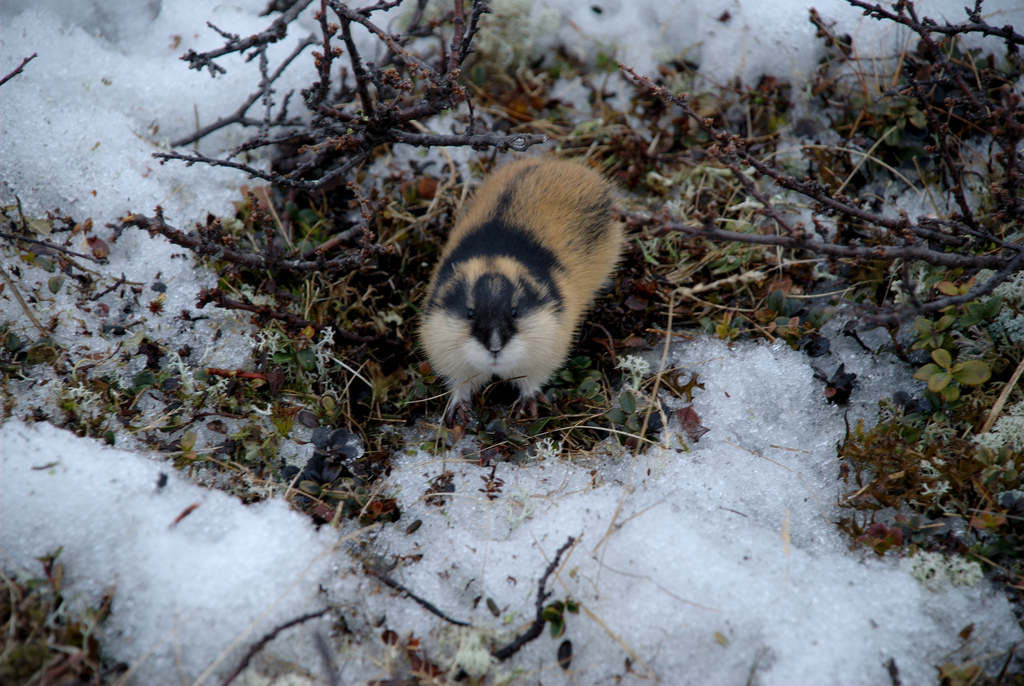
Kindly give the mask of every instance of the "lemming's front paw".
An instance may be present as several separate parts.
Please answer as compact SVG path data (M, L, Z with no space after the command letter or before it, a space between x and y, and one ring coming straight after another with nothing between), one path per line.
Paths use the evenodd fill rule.
M536 419L538 415L538 401L548 405L548 399L539 391L530 393L520 395L514 406L514 410L519 417L527 415L532 419Z
M457 423L466 426L469 422L469 415L470 407L468 402L460 401L451 403L446 410L444 417L444 421L447 426L451 428Z

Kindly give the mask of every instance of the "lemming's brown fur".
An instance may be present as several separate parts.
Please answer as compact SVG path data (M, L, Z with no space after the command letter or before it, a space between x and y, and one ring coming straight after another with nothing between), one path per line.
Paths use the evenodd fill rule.
M444 378L453 395L450 410L465 404L475 391L495 377L512 380L520 389L520 403L534 411L541 386L566 359L578 325L599 288L607 282L620 256L624 236L622 224L612 220L609 212L614 195L613 187L596 171L576 162L534 158L517 161L500 168L483 182L452 231L433 274L424 305L420 336L433 370Z

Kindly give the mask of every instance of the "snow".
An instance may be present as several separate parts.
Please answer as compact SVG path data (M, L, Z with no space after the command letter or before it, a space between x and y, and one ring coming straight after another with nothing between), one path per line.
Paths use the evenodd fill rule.
M392 576L484 635L509 638L532 618L539 575L570 535L577 540L548 584L557 600L571 594L583 608L565 620L574 651L571 673L556 667L557 640L544 635L494 672L543 683L595 682L624 674L626 683L650 677L678 683L745 683L754 670L759 683L888 683L887 661L894 658L905 684L936 681L935 666L960 655L1001 651L1024 638L1007 600L988 585L927 587L911 576L911 561L851 552L837 529L835 446L846 429L843 412L825 403L807 357L784 348L702 341L672 348L669 365L691 365L705 385L692 404L709 433L693 444L671 423L662 444L632 457L608 445L605 453L499 464L494 475L505 482L495 501L480 492L485 471L459 453L398 455L385 488L399 499L402 522L360 535L363 545L384 559L405 558ZM253 507L184 479L157 455L108 448L45 424L26 424L17 409L52 397L60 380L41 378L12 385L16 415L0 426L0 558L7 573L39 575L38 557L63 547L68 597L84 604L113 588L115 604L101 643L113 658L133 664L137 683L193 682L229 672L246 646L277 624L331 604L354 633L339 664L343 683L366 680L387 672L379 625L420 638L429 654L452 654L468 639L445 628L419 605L363 575L348 547L358 531L315 527L277 498ZM0 203L20 202L30 217L55 208L101 227L124 214L164 207L168 222L182 227L228 210L246 179L233 171L155 161L151 155L161 144L237 107L252 89L254 65L224 57L228 73L215 78L188 70L180 54L221 44L205 21L242 36L265 29L264 0L105 2L7 0L0 9L0 75L34 52L39 56L0 90ZM543 1L561 17L550 39L591 60L603 50L649 74L658 60L681 55L698 62L707 83L810 75L822 55L803 2ZM187 325L176 317L217 280L164 240L130 229L113 245L103 275L141 283L138 310L122 312L123 289L103 297L87 325L74 320L68 290L48 295L45 273L22 266L37 318L58 314L57 341L98 362L147 330L194 348L210 367L245 368L253 351L250 326L220 311ZM877 400L916 387L906 370L838 343L831 357L815 361L829 375L843 362L859 377L848 420L873 419ZM907 40L837 0L814 3L822 17L855 36L858 51L886 50ZM331 631L327 619L284 634L269 645L258 667L288 664L319 674L310 634ZM1024 25L1024 10L1010 0L984 5L989 23ZM457 489L441 508L423 499L431 479L448 470ZM920 4L922 14L959 19L963 2L934 0ZM238 142L239 131L227 130L203 140L199 149L212 155ZM9 292L0 296L0 320L30 330ZM281 90L306 86L302 58L285 73ZM164 314L147 309L157 280L168 285ZM83 336L104 323L128 326L123 335ZM273 49L271 59L291 52L296 34ZM315 30L309 8L294 33ZM971 621L977 625L967 645L957 634ZM492 598L502 613L495 619L479 598ZM18 258L4 249L0 262L11 266ZM405 528L418 518L424 524L412 535Z
M3 509L0 545L6 565L30 566L33 560L63 547L60 557L79 600L94 600L104 591L113 590L112 616L105 628L112 657L137 667L139 683L160 683L176 672L175 645L180 652L182 673L193 679L216 660L226 660L231 667L241 658L233 639L253 634L256 639L280 623L323 607L314 580L324 576L337 538L311 528L307 519L278 499L247 507L223 492L196 487L163 462L109 448L45 424L28 425L12 420L1 426ZM278 645L273 658L316 660L299 642ZM192 507L192 512L176 523L177 518Z
M399 529L383 531L377 541L393 556L424 556L395 572L400 581L460 619L471 619L495 632L508 631L475 597L492 598L504 612L516 612L512 628L529 619L539 573L570 535L578 540L557 578L555 598L569 594L590 611L568 618L566 636L574 643L573 674L552 670L559 641L544 637L526 647L520 666L545 683L600 683L622 672L623 659L635 655L634 674L677 683L743 683L756 663L760 683L886 683L886 661L894 659L906 684L934 681L934 667L962 647L957 632L982 615L986 626L973 647L997 650L1022 636L1005 599L984 587L929 590L910 576L910 563L852 555L832 522L837 519L835 446L845 432L843 412L826 404L812 379L812 370L803 354L764 345L728 347L722 342L703 341L674 348L669 363L697 371L705 388L694 396L693 408L710 432L686 450L677 438L642 455L499 465L495 475L504 481L503 496L492 502L480 493L482 471L473 460L440 459L423 453L400 458L390 480L398 489L403 519L424 521L414 536ZM869 400L905 385L909 378L891 363L872 366L868 356L844 349L842 357L863 383L850 412L850 422L871 413ZM425 636L435 620L411 603L403 615L387 610L390 627ZM455 493L443 509L423 501L430 481L446 470L454 473ZM384 598L370 601L384 612Z
M724 85L736 78L754 86L763 74L803 81L813 73L825 52L808 17L812 6L838 35L850 34L855 50L862 55L893 55L907 43L908 33L864 17L862 11L840 0L755 2L732 0L711 2L611 0L580 2L573 0L541 0L540 4L557 10L563 18L556 40L583 59L593 59L602 51L643 74L654 74L659 61L679 59L700 65L700 74L709 84ZM956 0L923 0L915 3L920 16L957 23L964 20L963 3ZM991 25L1020 24L1024 10L1017 1L985 2L983 16Z

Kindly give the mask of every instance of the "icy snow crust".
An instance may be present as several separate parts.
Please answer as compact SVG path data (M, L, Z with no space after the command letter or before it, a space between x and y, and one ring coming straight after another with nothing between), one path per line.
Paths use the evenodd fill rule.
M112 615L104 627L106 648L116 660L139 665L139 683L178 683L174 645L181 649L184 676L191 682L244 632L255 640L285 620L322 607L315 581L325 575L336 536L316 532L306 519L278 499L247 507L223 492L200 488L181 477L170 465L124 451L111 449L45 424L28 425L12 420L0 427L2 503L0 542L5 568L30 568L39 575L37 558L64 547L58 559L65 567L70 584L64 595L74 603L93 602L105 591L113 591ZM274 658L293 659L300 657L304 642L276 643ZM242 656L235 650L226 665L231 668ZM176 518L194 505L192 512L175 524Z
M578 539L549 585L558 600L572 594L584 609L565 619L574 654L571 673L556 667L557 642L545 634L494 672L545 683L594 682L618 675L633 683L652 675L672 683L745 683L753 670L759 683L889 683L885 662L894 658L904 683L935 682L935 666L962 654L1004 650L1023 637L1006 600L989 587L928 589L910 577L910 561L851 553L831 522L837 518L835 446L845 433L843 414L824 403L807 358L786 348L699 342L672 349L669 365L692 365L704 386L692 403L708 433L695 445L684 445L671 423L663 444L634 457L613 448L587 459L566 455L496 469L504 485L496 501L481 494L483 469L450 453L397 455L388 488L397 495L403 520L370 535L371 550L384 557L409 556L391 574L416 593L502 642L532 620L539 574L570 535ZM414 634L440 663L461 640L421 607L364 577L340 541L355 530L320 530L276 499L254 507L190 483L157 458L108 448L51 427L11 420L0 426L0 559L8 574L39 575L37 558L63 546L68 598L85 603L114 588L113 610L102 643L113 658L136 665L136 683L193 682L210 669L217 678L234 666L240 650L272 627L328 603L340 608L353 635L338 662L344 684L385 674L387 652L378 639L383 628ZM229 209L245 179L228 170L158 163L149 156L161 144L236 108L254 87L253 65L224 57L228 73L215 79L189 71L178 56L221 44L205 21L242 36L266 29L265 0L106 2L8 0L0 6L0 75L36 51L23 73L0 88L0 203L20 201L28 216L55 208L101 227L128 211L150 212L161 203L170 223L182 226ZM667 56L695 60L708 83L810 74L821 54L803 2L546 1L561 16L554 39L588 59L609 50L644 74ZM173 318L215 279L162 240L129 230L113 245L106 274L145 284L141 305L156 296L149 284L166 283L165 315L146 313L144 327L166 341L193 346L211 367L244 368L253 349L248 327L217 311L190 327ZM832 355L814 361L829 375L843 362L859 376L849 420L873 417L877 400L912 386L907 369L880 363L837 342ZM61 314L55 339L79 354L111 355L125 337L82 337L68 289L32 304L40 318ZM902 45L907 37L865 19L847 4L826 0L814 5L863 51ZM273 641L259 669L320 669L310 632L330 629L314 621ZM454 473L455 494L440 508L423 501L429 480L446 470ZM1010 1L985 3L989 23L1024 25L1024 10ZM27 405L53 394L59 380L42 378L10 389ZM960 20L963 2L919 2L922 14ZM211 155L238 143L239 132L229 130L202 140L200 150ZM298 59L280 89L308 86L308 60ZM112 293L87 324L120 323ZM0 297L0 318L25 324L19 305L6 293ZM271 60L291 51L294 34L271 50ZM957 633L972 620L977 625L967 646ZM296 34L316 29L306 13ZM45 283L24 283L26 290L46 294ZM502 616L491 616L485 598L494 599ZM404 529L417 518L424 524L411 536ZM222 341L205 349L219 329Z
M557 578L553 599L570 595L587 608L579 616L567 615L566 637L573 641L572 678L554 665L558 641L545 635L525 649L519 665L544 683L599 683L624 672L623 660L633 656L634 682L646 673L670 683L745 683L756 663L759 683L886 683L886 661L893 657L906 684L933 682L936 666L963 646L956 633L981 613L987 618L978 645L1007 646L1022 635L1004 598L986 589L928 591L908 575L908 563L852 554L831 522L837 517L835 445L846 432L842 412L825 404L806 358L785 348L738 346L706 341L675 348L670 363L698 372L705 389L695 394L693 407L710 432L686 450L674 439L639 456L498 466L496 476L504 481L502 498L490 502L480 491L482 470L470 462L443 461L423 453L401 458L391 480L397 488L404 519L424 521L412 537L392 527L378 541L392 556L424 555L420 561L401 567L400 581L456 616L503 628L475 598L492 597L504 614L515 613L507 631L531 620L538 576L569 535L579 540ZM906 381L899 371L848 350L841 354L863 383L849 421L869 411L867 400ZM389 603L388 621L391 628L426 636L435 619L413 604L400 616ZM423 501L429 481L446 469L455 473L456 492L442 510ZM384 613L384 599L370 598L368 602Z
M688 449L674 437L678 427L670 425L665 444L634 458L616 452L590 459L557 458L497 467L503 493L493 502L480 493L482 470L470 460L421 453L397 458L387 487L397 494L404 522L423 520L418 532L408 536L403 525L386 526L373 541L373 549L388 558L408 556L392 575L418 594L502 643L533 619L537 579L558 547L572 535L579 541L550 585L558 599L570 594L584 606L580 615L567 615L567 637L574 642L573 675L554 667L557 642L545 634L498 670L552 683L595 682L624 672L624 659L633 658L634 681L646 675L674 683L733 683L745 680L756 663L760 683L883 683L888 659L894 658L907 684L933 681L935 667L964 648L957 632L974 621L971 652L1000 651L1023 637L1005 598L988 587L928 589L909 576L909 562L851 553L829 520L836 518L834 447L845 431L842 413L824 403L805 356L786 349L705 341L675 348L669 363L696 370L705 386L692 405L710 432ZM161 682L176 669L175 644L186 680L195 680L240 637L251 640L284 621L332 602L368 645L342 666L345 683L379 676L374 621L384 616L387 629L420 637L428 653L441 661L452 639L434 615L353 572L357 563L332 545L346 532L319 531L279 501L248 507L219 492L193 486L157 460L107 448L50 427L11 422L0 428L1 547L7 569L33 568L33 559L62 546L71 598L115 587L112 618L105 628L107 650L116 658L139 666L139 683ZM851 421L869 410L870 399L906 380L894 366L866 369L870 359L847 350L840 354L865 382L854 398ZM316 624L274 642L266 659L318 665L309 637ZM443 507L425 504L429 481L447 469L454 473L455 491ZM503 615L495 619L480 598L492 598ZM221 661L218 675L237 661L237 651ZM194 502L200 505L175 525L174 520ZM164 488L156 487L161 471L170 477Z

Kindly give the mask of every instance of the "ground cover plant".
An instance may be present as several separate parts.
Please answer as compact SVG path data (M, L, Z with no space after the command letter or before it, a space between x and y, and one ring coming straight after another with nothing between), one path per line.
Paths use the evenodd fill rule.
M883 6L849 0L875 20L905 27L913 38L882 68L862 60L851 37L834 33L827 15L809 14L828 53L811 85L810 115L796 114L787 82L767 75L756 86L703 84L686 61L665 62L656 74L639 74L608 56L596 70L564 53L543 64L508 55L484 37L500 30L483 2L415 3L396 35L379 21L398 1L357 7L323 0L315 32L279 65L270 64L268 48L287 34L310 0L272 9L266 31L245 39L219 27L223 48L182 58L217 78L219 57L238 51L259 64L259 82L244 104L156 155L165 164L227 166L251 175L233 215L182 228L167 222L160 208L136 208L113 228L112 243L140 230L163 237L216 272L217 281L175 319L181 328L200 326L210 308L236 312L257 340L251 368L207 366L195 349L168 346L156 332L128 334L140 317L165 314L166 284L129 283L100 273L110 247L82 217L25 215L17 205L6 207L0 235L19 264L3 271L4 287L22 302L27 323L0 322L0 363L7 415L15 413L17 383L46 377L60 386L53 403L39 403L32 416L114 444L125 439L166 454L189 477L256 503L278 493L320 525L357 522L415 531L384 484L394 454L414 443L439 454L474 437L463 457L479 462L480 493L491 499L506 490L495 465L534 457L538 439L551 449L585 455L610 438L631 449L653 442L671 420L694 442L706 431L694 410L667 408L666 395L688 402L703 388L699 374L646 368L630 354L671 337L710 335L729 341L767 339L821 357L833 343L821 330L834 317L845 320L841 335L905 361L926 386L918 394L894 393L876 426L853 424L838 454L839 503L850 513L838 523L853 548L919 560L921 577L965 583L983 573L1021 606L1024 577L1024 388L1024 243L1020 27L988 25L979 2L957 24L938 24L919 16L912 3ZM444 391L417 350L414 324L429 272L473 174L494 168L503 152L544 144L551 153L592 163L623 188L619 214L633 234L618 279L589 315L574 356L545 389L551 409L533 421L509 416L507 388L489 388L472 422L440 425ZM484 664L443 665L411 636L390 635L399 671L420 682L478 678L546 630L559 637L578 609L572 597L553 597L549 581L570 541L535 576L536 616L512 641L483 645ZM100 684L112 681L116 667L99 668L88 620L74 620L39 653L40 616L6 607L11 640L0 667L34 683L71 675ZM112 309L122 318L86 335L121 337L116 352L103 359L80 359L50 338L54 323L37 318L27 303L63 297L80 309ZM1020 683L1020 655L935 665L943 683ZM454 626L458 621L394 579L382 561L368 553L359 559L366 572ZM229 123L244 126L249 136L220 158L187 147ZM590 108L585 122L551 92L557 81L581 75ZM303 59L311 63L309 87L299 93L277 93L275 82L288 64ZM842 406L858 381L841 368L821 372L821 392ZM316 450L304 466L284 462L279 445L305 430ZM355 25L367 29L385 57L368 61L353 35ZM442 473L423 497L442 506L454 488ZM999 38L1002 53L964 47L972 34ZM45 561L50 596L60 594L59 566ZM608 83L621 78L629 85L629 99L610 98ZM444 116L462 133L434 133L432 124ZM25 598L24 582L5 579L11 597ZM460 145L478 152L468 163L451 157ZM60 660L58 644L77 646L76 660ZM571 665L572 644L559 650L558 663ZM326 674L334 675L330 650L322 648ZM91 255L70 248L84 234ZM45 286L28 293L29 274ZM899 205L918 196L917 213ZM866 336L879 326L888 340Z

